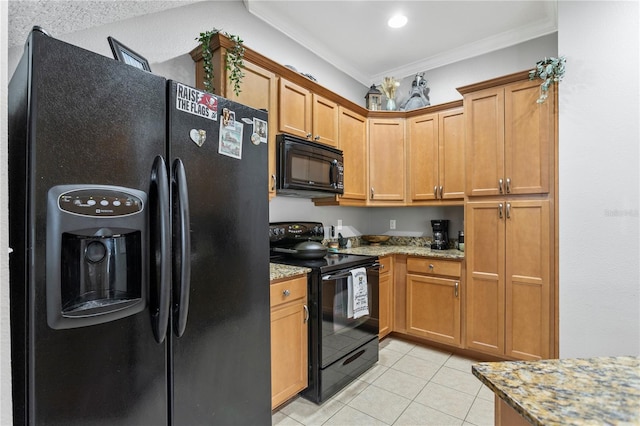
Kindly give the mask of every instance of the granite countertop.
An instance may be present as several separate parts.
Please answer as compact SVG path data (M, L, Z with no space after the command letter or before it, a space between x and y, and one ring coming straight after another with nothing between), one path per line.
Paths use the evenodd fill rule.
M280 264L270 263L270 280L274 280L278 279L287 278L302 274L305 274L311 271L311 269L302 267L293 266Z
M536 361L494 362L474 364L471 371L477 377L499 397L534 425L632 424L640 424L640 357L604 357L584 359L560 359Z
M442 250L432 250L431 248L423 246L401 245L380 245L378 246L364 245L352 248L337 250L342 253L383 256L397 254L402 254L429 257L438 258L443 258L455 260L460 260L464 259L464 252L456 249Z
M445 250L432 250L428 247L407 245L387 245L373 246L368 245L345 249L338 249L338 253L383 256L397 254L402 254L456 260L464 260L464 252L455 249ZM305 268L280 264L270 263L270 280L286 278L310 272L311 268Z

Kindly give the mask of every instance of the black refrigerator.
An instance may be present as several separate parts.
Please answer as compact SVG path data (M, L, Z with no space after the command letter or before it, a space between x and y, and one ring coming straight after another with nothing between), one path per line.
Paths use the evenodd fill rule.
M35 29L28 37L23 56L9 84L9 171L10 283L13 410L15 424L49 425L262 425L271 423L268 212L267 179L267 114L68 44Z

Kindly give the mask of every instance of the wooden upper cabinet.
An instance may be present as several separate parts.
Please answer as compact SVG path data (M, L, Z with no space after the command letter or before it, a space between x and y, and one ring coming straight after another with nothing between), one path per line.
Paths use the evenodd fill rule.
M457 108L452 110L444 112L438 114L439 134L439 183L442 188L440 195L441 200L463 199L465 194L465 126L463 108Z
M554 116L555 104L554 87L550 88L551 93L546 102L540 104L536 102L539 96L539 82L526 80L496 87L465 93L464 102L467 142L466 153L466 165L467 175L466 190L468 195L475 196L517 194L541 194L548 193L550 189L550 177L552 161L551 154L554 138Z
M428 114L424 116L413 117L408 120L407 125L408 154L410 198L411 201L432 200L436 200L438 195L437 189L439 184L438 173L438 114Z
M323 97L313 93L312 100L312 135L314 141L320 143L336 147L338 146L339 128L339 111L338 104Z
M554 144L554 119L555 85L551 85L549 89L549 96L545 102L537 103L540 93L540 86L539 81L525 81L505 86L505 176L508 181L506 185L507 193L518 194L549 193L550 175L553 163L551 154Z
M278 105L279 109L278 126L279 131L300 137L306 139L311 139L312 135L311 121L312 119L312 93L307 89L280 77L279 82L279 92Z
M344 161L344 193L339 200L352 200L359 201L362 205L367 201L367 121L365 117L350 110L343 107L338 107L338 113L339 143L338 147L343 151Z
M414 203L424 201L449 200L463 200L465 183L464 147L465 143L464 117L462 108L456 108L452 110L412 117L407 120L409 201Z
M368 149L369 157L369 198L370 204L395 205L404 203L405 191L405 153L404 119L389 118L391 119L377 118L369 120L369 145Z
M277 110L277 77L274 73L245 60L243 71L245 75L242 82L241 91L238 95L235 94L231 83L227 80L228 84L225 93L229 99L257 109L265 109L269 112L268 121L268 140L269 150L268 159L269 179L268 190L270 199L276 195L276 144L275 140L276 136Z
M336 147L338 146L338 104L317 94L311 93L308 89L280 77L279 90L279 131L287 133L316 142Z

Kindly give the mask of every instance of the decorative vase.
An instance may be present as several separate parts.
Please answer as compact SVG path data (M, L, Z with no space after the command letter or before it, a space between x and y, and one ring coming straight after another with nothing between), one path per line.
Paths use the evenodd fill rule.
M388 98L387 101L386 106L386 110L391 111L395 111L396 109L397 108L395 99L391 98Z

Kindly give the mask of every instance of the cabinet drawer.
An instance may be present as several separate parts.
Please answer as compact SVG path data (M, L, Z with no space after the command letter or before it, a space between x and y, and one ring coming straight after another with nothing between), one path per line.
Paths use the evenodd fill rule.
M307 276L300 276L300 277L279 282L270 285L270 306L272 307L302 298L306 298L307 288Z
M426 258L411 257L407 259L407 271L410 273L415 273L431 275L438 275L456 277L461 277L461 263L456 261L450 261Z
M392 256L387 256L379 258L379 262L381 266L379 272L381 274L383 274L390 273L392 269Z

